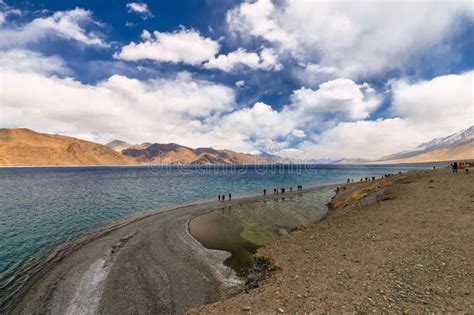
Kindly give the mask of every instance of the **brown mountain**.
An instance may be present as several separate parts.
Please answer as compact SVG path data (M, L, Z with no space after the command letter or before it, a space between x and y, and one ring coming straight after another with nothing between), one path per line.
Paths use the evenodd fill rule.
M139 163L168 164L254 164L271 163L272 160L266 157L236 152L229 150L217 150L210 148L199 148L195 149L177 144L173 143L165 144L153 143L144 143L140 145L131 145L119 140L114 140L106 145L119 151L124 155L131 158ZM127 148L120 149L125 146Z
M49 165L53 166L76 165L126 165L134 163L131 159L103 145L66 136L45 134L35 132L28 129L20 128L22 129L0 129L0 166L44 166Z

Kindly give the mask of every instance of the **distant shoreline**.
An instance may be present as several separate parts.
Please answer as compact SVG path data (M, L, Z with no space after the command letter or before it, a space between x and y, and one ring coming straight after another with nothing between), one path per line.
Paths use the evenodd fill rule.
M279 165L288 166L292 165L297 166L305 166L309 165L318 166L382 166L411 165L421 165L434 164L437 166L440 164L450 163L456 160L450 160L448 161L417 162L397 163L390 163L386 164L377 162L354 164L343 164L345 163L337 164L325 163L321 164L309 163L271 163L249 164L146 164L114 165L32 165L10 166L0 165L0 169L5 168L86 168L103 167L126 168L131 168L140 167L144 168L151 167L190 167L194 166L197 167L220 166L272 166ZM461 159L461 161L465 161L472 162L472 159Z

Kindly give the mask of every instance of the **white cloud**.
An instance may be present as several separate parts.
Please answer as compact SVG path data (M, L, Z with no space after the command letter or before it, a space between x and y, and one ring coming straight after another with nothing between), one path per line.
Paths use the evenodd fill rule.
M198 65L205 61L212 59L218 52L220 47L219 43L209 38L204 38L197 30L181 28L181 29L172 33L153 31L154 39L149 32L141 34L143 41L137 44L133 42L123 47L120 52L113 56L118 59L133 61L145 59L153 60L158 62L185 63L193 65Z
M240 80L235 82L235 86L239 88L243 88L245 86L245 82L244 80Z
M299 147L301 152L297 157L314 158L330 157L333 158L375 158L393 153L402 151L415 146L424 140L417 131L415 126L403 119L399 118L390 118L371 121L341 122L333 128L328 129L311 141L305 142Z
M299 61L306 63L315 63L320 66L319 70L337 70L337 76L327 77L327 79L344 76L355 79L378 74L395 69L402 69L414 64L416 55L421 52L435 52L438 46L442 50L451 52L450 58L454 53L442 41L452 34L461 16L465 16L474 19L474 9L469 1L434 2L428 1L402 2L364 1L350 3L342 1L298 1L284 0L276 4L269 0L258 0L251 3L244 3L226 13L230 32L246 38L255 37L271 42L282 53L288 52Z
M291 131L293 132L291 133L293 137L302 138L306 136L305 132L302 130L299 129L295 129Z
M264 150L275 145L281 149L280 153L286 156L308 159L326 157L336 158L347 157L375 158L413 148L421 143L434 138L451 134L474 124L473 86L474 72L469 72L464 74L443 76L427 81L411 83L404 80L392 82L393 104L389 109L394 117L365 120L380 105L382 98L369 84L359 84L347 79L338 79L322 83L317 90L303 88L295 91L289 105L285 106L279 111L273 109L268 105L260 102L248 108L239 109L223 115L216 120L204 122L208 127L206 136L213 141L219 140L219 146L249 151ZM305 140L295 148L288 147L288 142L300 138ZM327 116L334 113L342 114L330 118L327 126ZM322 126L324 130L319 134L314 131ZM232 142L224 139L235 139Z
M272 70L277 71L282 70L282 65L278 62L277 58L274 54L273 49L267 48L263 48L260 54L253 52L247 52L244 48L240 48L226 55L222 54L204 64L204 67L210 69L218 69L227 72L229 72L239 65L244 65L252 69Z
M429 81L423 81L414 83L410 83L405 80L400 80L392 82L393 101L391 108L393 115L409 120L413 121L416 125L419 132L428 133L432 137L439 137L447 135L469 127L474 125L474 70L466 73L457 75L449 75L437 77Z
M38 53L27 50L19 49L14 49L6 51L0 51L0 69L13 70L17 72L34 72L46 75L58 74L63 75L70 73L70 71L63 60L59 57L55 56L46 57Z
M133 142L151 141L168 142L176 142L191 146L211 146L216 137L207 134L203 121L235 109L235 98L233 90L225 86L201 80L196 80L188 73L181 73L173 78L142 81L118 75L113 76L94 85L83 84L71 78L60 78L35 72L38 68L34 67L29 71L20 71L2 66L0 80L0 101L1 105L0 125L21 126L44 132L63 132L69 135L91 139L95 138L94 133L102 134L102 142L116 137ZM25 93L25 86L28 86L28 93ZM224 140L232 142L233 138Z
M0 26L5 23L5 22L9 16L14 15L20 16L23 14L21 10L17 9L15 9L4 2L2 1L0 1Z
M314 90L306 88L299 89L293 92L292 97L292 105L289 109L298 113L299 119L310 119L316 115L323 113L342 113L345 118L352 120L365 119L380 105L381 99L367 84L360 85L348 79L338 79L326 82L320 85L318 90Z
M290 102L279 111L260 101L247 108L239 108L235 102L235 91L223 85L196 79L190 73L182 72L171 78L159 78L143 81L119 75L114 75L94 85L84 84L71 78L55 77L67 75L70 71L60 57L43 55L26 50L15 49L8 51L0 52L0 101L1 105L0 126L22 126L45 132L60 132L93 140L98 132L103 142L116 138L132 142L152 141L165 142L174 142L194 147L207 146L250 152L269 148L276 144L285 154L303 158L336 157L365 157L372 158L408 149L433 138L450 134L474 124L473 88L474 70L463 74L441 76L429 81L413 82L405 80L392 81L389 86L393 96L392 106L387 110L393 117L367 120L380 104L383 98L368 84L359 84L349 79L336 79L320 84L317 89L301 88L293 92ZM295 149L288 146L295 140L304 142ZM246 85L241 79L235 85ZM326 129L318 135L320 129Z
M139 3L134 2L130 3L127 3L126 6L127 7L129 12L135 12L140 14L143 19L154 17L150 10L149 9L147 4L145 3Z
M48 36L55 36L72 40L88 45L101 46L108 46L94 30L87 30L87 28L96 28L101 25L92 18L92 12L80 8L76 8L68 11L58 11L49 17L37 18L26 24L17 28L8 28L4 27L0 29L0 48L16 47L20 47L30 43L35 43Z
M227 12L226 19L229 26L229 30L233 33L242 35L249 34L256 37L263 37L271 42L284 43L289 46L296 45L296 43L289 33L284 30L280 25L275 15L277 14L276 9L271 0L260 0L252 3L250 2L246 2L235 8Z
M279 148L287 148L288 141L307 137L307 133L313 133L313 128L324 120L325 116L339 112L344 115L333 119L350 120L364 118L379 105L380 99L370 87L366 84L359 85L350 80L344 79L338 79L321 84L318 90L301 89L294 92L291 103L283 107L280 111L274 110L271 106L261 102L255 103L252 107L239 109L223 116L219 120L212 123L212 128L209 132L222 138L239 139L247 145L238 144L250 151L257 149L266 150L269 145L277 144ZM228 146L236 147L236 144L228 142Z
M229 133L236 133L250 137L254 137L260 139L270 140L273 138L281 136L282 137L286 136L291 133L294 127L294 122L286 119L280 112L273 110L271 106L261 102L257 102L250 108L245 108L233 112L223 117L220 124L220 128L225 130Z
M393 102L390 108L394 118L379 119L372 121L341 122L317 136L313 140L302 144L298 156L310 158L325 157L360 157L375 158L402 151L412 149L421 143L439 137L443 137L474 125L474 100L473 96L474 86L474 71L462 74L441 76L428 81L410 83L404 80L392 82Z

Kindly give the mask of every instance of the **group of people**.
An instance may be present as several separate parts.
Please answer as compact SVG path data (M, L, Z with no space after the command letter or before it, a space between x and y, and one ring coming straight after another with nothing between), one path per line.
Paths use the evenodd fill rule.
M224 195L218 195L218 201L225 201L226 196ZM233 200L232 199L232 196L230 192L228 195L228 200Z
M465 173L468 174L469 174L469 171L468 164L463 162L459 162L459 164L456 160L454 163L450 164L451 169L452 167L453 174L457 174L458 173L458 169L465 169Z
M278 187L274 188L274 194L278 194L277 195L280 193L284 194L286 190L285 188L281 188ZM218 195L218 201L224 201L226 200L226 196L224 195ZM303 190L303 186L302 185L298 185L297 188L298 191L302 191ZM228 200L232 200L232 196L230 192L228 195ZM265 189L263 189L263 194L265 195L267 194L267 190ZM293 187L290 187L288 191L293 192Z
M280 193L284 194L286 190L287 189L283 188L275 187L273 193L278 195ZM298 191L302 191L302 185L298 185L297 188ZM267 190L265 189L263 189L263 194L265 195L267 194ZM291 192L293 192L293 187L290 187L289 190Z

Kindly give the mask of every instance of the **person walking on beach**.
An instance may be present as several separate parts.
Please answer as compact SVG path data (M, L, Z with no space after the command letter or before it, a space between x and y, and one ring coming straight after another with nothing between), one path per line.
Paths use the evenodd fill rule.
M266 189L263 189L263 194L266 195Z
M452 169L453 167L453 174L456 173L457 175L458 171L458 163L455 161L453 164Z
M222 201L225 201L225 195L222 195Z
M228 198L229 196L229 200L231 200L231 194L230 192Z
M218 195L218 201L221 201L221 195Z

